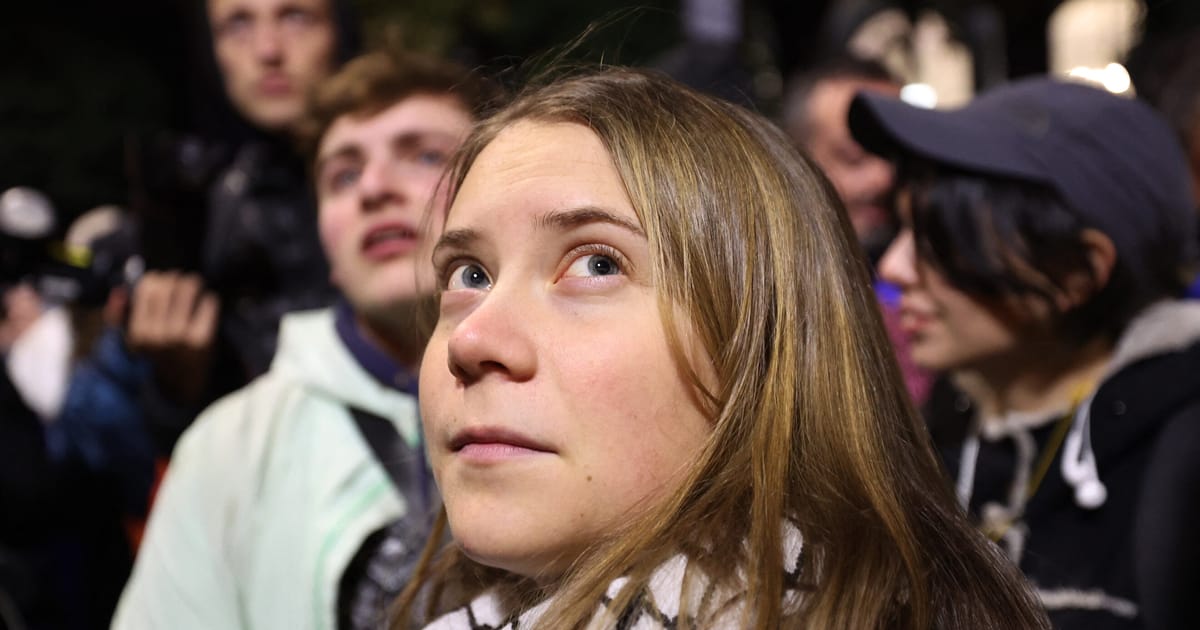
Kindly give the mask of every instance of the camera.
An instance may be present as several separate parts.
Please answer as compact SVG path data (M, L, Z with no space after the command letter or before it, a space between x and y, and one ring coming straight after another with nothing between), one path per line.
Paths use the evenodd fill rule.
M44 300L52 303L97 306L103 304L112 288L124 284L132 284L141 273L141 260L138 254L136 228L124 212L114 206L102 206L86 213L73 223L62 240L56 238L62 218L47 196L32 188L14 187L0 194L0 290L5 290L22 282L28 282Z

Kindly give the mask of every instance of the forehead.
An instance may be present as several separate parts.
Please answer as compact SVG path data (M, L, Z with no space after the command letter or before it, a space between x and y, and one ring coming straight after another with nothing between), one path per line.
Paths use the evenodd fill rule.
M640 223L625 191L624 185L605 146L597 135L585 126L573 123L551 123L519 121L500 132L478 155L462 183L450 212L449 221L469 221L482 211L498 219L519 219L522 214L541 214L551 210L587 206L600 206Z
M246 11L252 13L270 13L284 7L299 7L322 12L329 10L331 0L207 0L207 9L210 17L218 17L228 15L236 11Z
M849 128L846 119L851 101L858 91L865 91L899 97L900 87L891 82L848 77L834 77L821 80L814 85L809 101L810 116L815 120L824 123L839 122L841 127Z
M472 118L458 98L450 95L439 95L418 93L406 97L377 113L369 115L346 114L336 119L323 136L318 149L319 156L351 146L365 146L378 143L386 143L399 134L438 134L451 136L456 139L465 135L472 124Z

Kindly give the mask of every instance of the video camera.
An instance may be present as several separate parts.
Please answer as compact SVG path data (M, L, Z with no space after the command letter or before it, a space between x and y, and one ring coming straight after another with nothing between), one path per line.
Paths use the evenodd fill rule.
M134 225L116 207L104 207L91 211L97 217L88 228L95 237L82 237L83 243L71 243L72 239L57 239L61 218L49 199L39 191L25 187L14 187L0 194L0 290L5 290L22 282L29 282L42 298L53 303L101 306L114 287L134 282L142 271Z

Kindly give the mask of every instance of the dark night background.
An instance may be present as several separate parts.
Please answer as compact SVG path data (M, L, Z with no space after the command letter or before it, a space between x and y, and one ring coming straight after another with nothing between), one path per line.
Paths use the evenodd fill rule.
M212 83L198 70L197 0L148 0L28 2L9 0L9 16L0 25L0 191L16 184L45 190L64 214L72 216L101 203L128 203L130 193L129 146L165 129L204 132L214 125ZM513 67L523 59L568 41L597 19L616 16L615 23L589 40L587 49L593 57L630 64L650 64L681 44L680 0L647 0L635 5L617 0L566 2L559 0L440 0L436 1L356 0L369 43L402 42L411 47L449 54L469 63L493 67ZM899 3L864 0L745 0L743 45L749 65L769 65L782 74L808 61L862 11L881 4L900 5L911 11L932 5L951 19L984 0L907 0ZM1007 75L1014 76L1045 70L1045 22L1058 0L1013 0L992 3L1006 23ZM1151 40L1200 22L1200 2L1189 0L1149 0L1146 35Z

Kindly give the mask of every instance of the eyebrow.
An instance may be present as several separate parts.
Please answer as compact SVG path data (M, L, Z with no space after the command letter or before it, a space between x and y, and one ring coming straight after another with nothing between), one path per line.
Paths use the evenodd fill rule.
M314 172L319 174L329 162L339 159L361 159L362 153L358 146L351 144L347 144L339 147L335 150L318 157L314 168Z
M419 128L421 129L410 129L401 131L393 135L389 140L392 147L405 147L418 146L424 141L449 142L455 142L459 139L453 134L439 129Z
M641 238L646 238L645 232L638 224L601 207L591 206L582 206L576 208L552 211L539 216L535 220L535 226L545 229L553 229L557 231L568 231L584 225L599 223L611 224L626 230ZM480 232L470 227L445 231L433 249L432 257L436 259L440 251L448 249L468 249L483 238Z
M457 140L454 135L438 130L417 129L419 130L406 130L395 134L388 140L393 149L407 150L421 146L422 142L426 140L443 143L452 143ZM356 159L361 159L363 154L359 144L354 141L350 141L327 153L318 157L315 166L315 172L319 173L328 162L341 158Z
M463 250L468 249L475 243L481 240L481 235L477 230L466 228L464 229L455 229L444 232L432 250L432 258L436 260L440 252L447 249L452 249Z
M646 238L646 234L639 224L602 207L592 206L582 206L575 208L551 211L536 218L535 225L544 228L551 228L560 231L566 231L594 223L606 223L622 228L641 238Z

